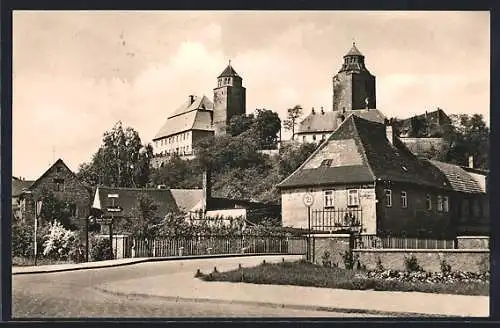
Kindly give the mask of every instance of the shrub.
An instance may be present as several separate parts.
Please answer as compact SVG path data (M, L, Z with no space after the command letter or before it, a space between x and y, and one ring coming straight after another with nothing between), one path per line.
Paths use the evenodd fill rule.
M357 256L352 253L354 252L350 251L345 251L343 255L342 255L343 257L345 268L351 270L353 269L355 264L357 261Z
M322 256L322 262L323 266L327 267L331 267L332 265L332 263L330 257L331 256L329 251L324 251L323 255Z
M69 230L65 229L61 223L57 221L53 221L52 223L49 223L49 233L43 243L43 255L49 258L57 260L65 260L69 259L70 252L76 248L79 243L77 233L73 232Z
M376 271L384 271L384 267L381 260L380 255L377 259L376 266Z
M90 244L89 251L89 256L92 261L99 261L108 260L112 259L111 246L109 238L101 238L94 236L88 239Z
M443 259L440 264L441 267L441 271L443 274L447 274L451 273L451 265L450 265Z
M413 255L410 257L405 257L405 266L406 270L410 272L414 272L423 271L422 267L418 264L418 262L417 258Z

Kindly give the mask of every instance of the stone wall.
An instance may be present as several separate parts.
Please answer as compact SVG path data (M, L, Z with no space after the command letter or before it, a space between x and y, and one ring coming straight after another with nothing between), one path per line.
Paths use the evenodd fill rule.
M457 239L457 245L458 249L489 249L489 242L490 238L487 236L458 236Z
M401 249L368 249L366 250L353 250L353 253L358 256L359 261L361 265L365 265L368 270L375 269L379 259L384 269L405 270L405 258L415 256L419 265L427 272L441 272L441 261L443 260L450 265L452 271L481 272L489 271L490 267L490 253L488 249L468 249L430 250L418 249L407 250Z
M329 253L328 259L332 264L345 269L343 254L350 249L349 235L345 234L339 234L332 237L329 235L315 235L311 244L312 246L313 262L317 264L322 265L325 257L325 253Z

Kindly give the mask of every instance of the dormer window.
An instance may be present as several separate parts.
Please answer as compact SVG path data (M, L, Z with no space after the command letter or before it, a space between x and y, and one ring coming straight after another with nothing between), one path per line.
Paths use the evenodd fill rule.
M321 165L319 166L324 167L329 167L331 165L332 161L332 159L324 159L321 163Z

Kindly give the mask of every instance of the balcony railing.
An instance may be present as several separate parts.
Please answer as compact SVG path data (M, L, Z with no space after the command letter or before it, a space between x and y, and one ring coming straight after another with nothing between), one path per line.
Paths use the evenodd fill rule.
M311 217L311 230L316 231L332 231L357 229L361 229L363 224L362 217L362 209L358 208L346 208L344 209L334 209L312 210Z

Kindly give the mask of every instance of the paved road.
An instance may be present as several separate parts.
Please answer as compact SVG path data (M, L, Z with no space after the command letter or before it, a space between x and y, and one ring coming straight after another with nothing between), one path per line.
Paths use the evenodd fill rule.
M181 272L195 273L197 267L206 272L212 268L216 262L218 270L234 268L240 263L244 265L252 265L262 262L262 258L223 259L170 262L152 262L120 267L65 272L22 275L14 275L12 283L13 287L13 293L12 314L15 319L30 318L46 318L55 317L66 318L89 317L352 317L352 314L280 308L268 306L232 304L224 304L188 301L177 301L157 298L122 296L117 296L102 292L97 289L99 285L118 281L135 279L139 285L142 278L153 277L168 279L176 276Z

